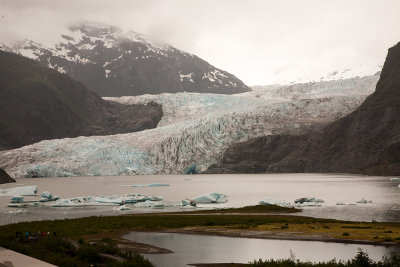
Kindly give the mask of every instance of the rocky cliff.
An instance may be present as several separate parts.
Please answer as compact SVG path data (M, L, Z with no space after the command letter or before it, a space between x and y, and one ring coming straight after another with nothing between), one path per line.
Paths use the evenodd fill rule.
M0 150L15 148L48 139L95 135L105 135L132 132L156 127L162 116L162 110L160 105L151 102L146 105L124 105L104 100L94 93L90 92L79 82L75 81L66 75L45 67L30 59L11 53L0 51Z
M0 168L0 184L8 183L12 183L17 182L7 174L4 170Z

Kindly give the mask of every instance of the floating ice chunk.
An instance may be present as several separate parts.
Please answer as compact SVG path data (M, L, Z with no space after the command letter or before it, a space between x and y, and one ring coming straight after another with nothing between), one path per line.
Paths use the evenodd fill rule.
M324 200L315 198L316 197L307 198L309 197L305 197L301 198L294 200L294 203L298 203L302 204L306 202L322 203L324 202Z
M337 205L347 205L343 202L340 202L340 201L335 204Z
M228 196L223 194L217 193L208 193L194 198L191 200L193 200L197 203L222 203L227 202L228 198Z
M302 203L297 203L292 206L294 207L318 207L323 206L319 203L315 202L306 202Z
M372 203L372 200L367 200L363 198L360 200L356 201L357 203L362 204Z
M394 182L399 182L400 180L399 178L390 178L389 181Z
M144 185L136 184L130 186L132 187L157 187L166 186L170 186L169 184L155 183L151 183L151 184Z
M124 211L131 210L131 208L125 205L123 205L119 207L114 207L113 210L120 211Z
M10 203L23 203L24 201L24 197L22 196L12 196L12 199L11 197Z
M58 200L54 203L49 206L51 207L70 207L83 206L87 206L87 205L83 199L75 198L73 199L60 199Z
M259 202L260 205L277 205L282 207L286 207L290 206L290 202L288 202L284 200L276 200L268 198L266 198Z
M42 205L41 203L37 202L27 202L23 203L13 203L7 204L7 207L20 208L33 207L37 207Z
M7 189L0 189L0 196L11 196L15 195L24 196L32 196L37 195L37 186L21 186L19 187L15 187Z
M49 191L46 191L42 193L39 200L41 202L55 201L59 199L59 197L57 196L52 195Z
M160 208L164 208L164 203L159 202L155 201L147 200L145 202L141 202L136 204L137 207L145 207Z
M18 210L5 212L4 214L16 214L27 213L27 211L26 210L22 210L20 209Z
M186 200L182 200L182 206L189 206L196 207L197 205L196 201L192 200L184 199Z
M164 199L160 196L149 196L138 193L134 193L136 194L129 194L122 196L124 203L133 203L143 202L147 200L156 201L160 201Z
M100 197L94 197L94 199L91 199L90 203L91 202L95 202L104 204L115 205L123 205L125 202L123 197L115 196L102 196Z

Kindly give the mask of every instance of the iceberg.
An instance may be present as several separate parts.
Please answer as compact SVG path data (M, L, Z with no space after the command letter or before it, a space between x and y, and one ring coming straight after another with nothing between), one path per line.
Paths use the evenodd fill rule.
M147 200L145 202L141 202L136 204L135 206L138 207L160 208L164 208L164 203L159 202L155 201Z
M188 206L196 207L197 205L196 201L192 200L184 199L186 200L182 200L182 205L183 207Z
M372 203L372 200L367 200L363 198L361 200L355 201L359 204L363 204Z
M209 193L199 196L196 197L191 200L195 201L197 203L202 203L206 204L207 203L222 203L227 202L228 198L228 196L223 194L217 193Z
M137 184L131 185L131 187L158 187L167 186L171 186L168 184L156 183L153 183L145 185Z
M129 203L134 204L138 202L143 202L147 200L156 201L160 201L164 199L160 196L149 196L138 193L134 194L129 194L122 196L124 203Z
M131 210L131 208L125 205L123 205L119 207L114 207L113 210L120 211L124 211Z
M10 203L23 203L24 201L24 197L22 196L12 196L12 199L11 197Z
M106 205L106 204L113 205L123 205L125 202L123 197L120 197L116 195L114 196L107 196L95 197L88 202L92 202L99 203Z
M15 195L22 196L36 196L37 194L37 186L21 186L19 187L15 187L7 189L0 189L0 196L11 196Z
M276 200L268 198L266 198L259 202L260 205L275 205L283 207L287 207L290 206L290 202L288 202L284 200Z
M46 191L42 193L39 199L39 202L42 202L55 201L59 199L59 197L57 196L52 195L49 191Z
M8 207L16 208L20 208L35 207L41 206L44 205L38 202L24 202L22 203L12 203L5 205Z

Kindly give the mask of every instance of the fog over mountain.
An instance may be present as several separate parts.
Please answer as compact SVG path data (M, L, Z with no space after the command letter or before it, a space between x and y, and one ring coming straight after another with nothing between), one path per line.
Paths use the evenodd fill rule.
M291 0L277 1L268 0L238 1L222 0L218 1L208 0L197 1L175 0L155 1L128 0L112 1L100 0L70 1L34 0L2 0L0 15L0 42L11 42L25 39L34 40L47 46L52 46L59 41L61 32L78 21L93 21L116 26L126 31L131 30L144 34L154 40L169 44L176 48L198 56L213 65L237 76L247 85L262 85L280 83L320 81L320 78L336 71L340 73L349 69L357 76L373 75L383 64L387 48L392 46L400 40L400 32L395 30L400 23L398 13L400 2L396 0L383 0L378 2L373 0L329 1L306 0L302 1Z

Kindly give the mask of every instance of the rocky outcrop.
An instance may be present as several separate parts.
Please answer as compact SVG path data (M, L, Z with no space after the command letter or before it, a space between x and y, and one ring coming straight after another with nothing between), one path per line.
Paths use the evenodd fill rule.
M12 183L17 182L7 174L4 170L0 168L0 184L8 183Z
M81 82L90 90L101 96L131 96L145 94L152 94L184 92L192 92L226 94L244 93L251 90L240 80L233 75L215 67L197 56L185 52L166 44L157 44L144 36L133 31L125 32L114 26L86 22L71 26L68 32L62 35L62 39L53 47L46 47L30 40L25 40L8 49L36 60L45 66L67 74L74 79Z
M204 173L259 173L266 172L271 164L279 162L286 156L299 148L302 143L305 139L305 135L270 135L256 138L247 141L234 144L225 151L223 158L220 163L211 165Z
M146 105L124 105L104 100L94 93L88 91L80 82L76 82L68 76L42 66L34 61L16 54L0 51L0 150L10 149L34 143L43 140L70 137L97 135L105 135L132 132L156 127L162 116L162 110L160 105L151 102Z

